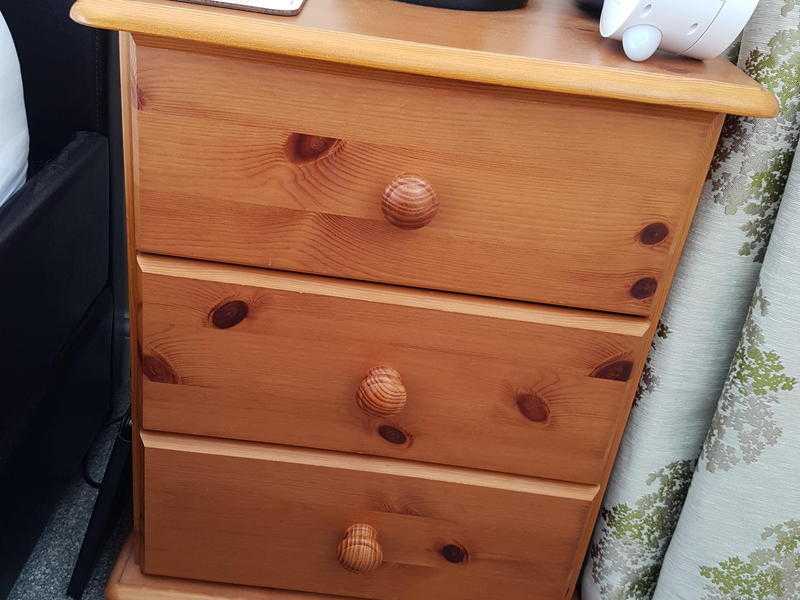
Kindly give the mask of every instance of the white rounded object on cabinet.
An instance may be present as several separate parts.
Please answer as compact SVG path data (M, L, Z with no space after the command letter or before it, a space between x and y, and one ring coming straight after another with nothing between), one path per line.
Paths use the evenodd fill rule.
M709 59L720 55L732 44L748 22L758 4L758 0L606 0L601 17L600 32L604 37L621 40L626 54L631 60L640 61L649 59L658 48L699 59Z
M660 45L662 40L662 34L659 29L651 25L637 25L627 28L623 35L623 47L626 54L631 60L638 61L643 61L648 59L656 52Z

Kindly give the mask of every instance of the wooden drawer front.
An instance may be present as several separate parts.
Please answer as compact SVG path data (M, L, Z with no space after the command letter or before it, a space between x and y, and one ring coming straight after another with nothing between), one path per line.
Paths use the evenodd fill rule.
M601 482L615 434L623 428L635 379L633 361L639 356L647 323L643 319L578 311L380 285L141 255L143 308L143 426L148 429L323 448L474 467L588 483ZM390 367L398 372L408 400L404 408L396 403L397 383L383 377L359 401L358 392L362 380L374 367Z
M650 314L656 298L668 287L670 264L679 247L709 160L718 121L708 113L522 91L354 69L247 54L209 55L203 46L186 51L138 45L134 113L138 206L136 239L139 250L282 269L642 315ZM414 231L390 225L382 211L382 194L396 175L414 173L428 181L439 198L439 209L430 223Z
M589 526L590 509L599 488L584 486L330 452L148 433L144 433L146 486L145 490L144 571L149 574L309 591L382 600L434 598L442 600L496 599L563 600L580 564L581 539ZM347 528L360 522L375 529L383 560L369 562L376 570L356 574L345 569L337 558L337 547Z

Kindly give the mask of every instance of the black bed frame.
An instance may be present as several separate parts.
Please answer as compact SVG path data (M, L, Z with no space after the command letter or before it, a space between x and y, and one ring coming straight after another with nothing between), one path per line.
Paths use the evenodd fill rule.
M73 0L38 0L34 2L0 1L0 8L12 34L20 59L31 140L28 182L0 207L0 464L0 599L7 596L66 485L80 474L83 460L97 434L111 417L112 397L128 367L123 362L127 323L121 160L118 108L118 81L113 35L78 26L67 15Z

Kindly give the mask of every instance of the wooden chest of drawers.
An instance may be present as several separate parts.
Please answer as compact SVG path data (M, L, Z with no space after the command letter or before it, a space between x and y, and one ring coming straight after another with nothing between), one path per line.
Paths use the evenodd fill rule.
M570 598L651 341L726 112L767 117L775 111L775 99L724 60L702 63L660 56L644 66L629 62L565 1L535 0L523 11L495 15L451 13L380 0L310 0L301 17L285 19L154 0L78 0L72 15L85 24L130 32L121 36L131 287L135 440L135 535L141 572L124 567L108 588L111 598L148 598L157 590L183 597L299 599L343 597L388 600L566 599Z

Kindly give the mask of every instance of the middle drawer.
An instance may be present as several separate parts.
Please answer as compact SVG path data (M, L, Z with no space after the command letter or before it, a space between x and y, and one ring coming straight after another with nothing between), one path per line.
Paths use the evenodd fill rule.
M145 255L140 255L143 310L143 424L146 429L312 447L495 470L585 483L600 482L612 442L627 413L634 370L649 323L644 319L349 281Z

